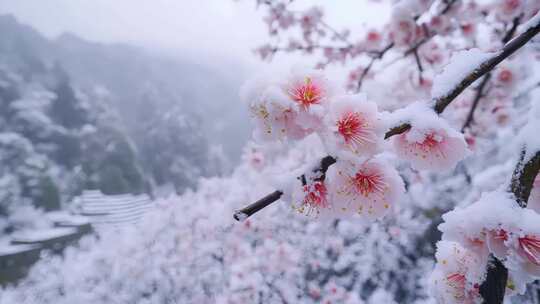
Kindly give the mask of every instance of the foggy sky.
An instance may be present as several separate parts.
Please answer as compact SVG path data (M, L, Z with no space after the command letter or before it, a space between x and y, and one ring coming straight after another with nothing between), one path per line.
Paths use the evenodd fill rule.
M167 52L209 61L229 60L250 68L269 67L268 63L261 63L252 53L252 49L267 41L268 36L262 20L264 9L257 9L254 0L86 0L0 0L0 14L11 13L23 23L31 25L51 39L67 31L96 42L125 42ZM328 5L329 1L318 0L316 1L297 1L296 7L319 5L324 7L329 22L337 28L348 25L354 28L366 23L373 24L381 24L388 17L384 6L370 4L370 12L366 8L366 0L346 0L331 2L335 5ZM304 59L288 55L275 58L271 68L290 65Z

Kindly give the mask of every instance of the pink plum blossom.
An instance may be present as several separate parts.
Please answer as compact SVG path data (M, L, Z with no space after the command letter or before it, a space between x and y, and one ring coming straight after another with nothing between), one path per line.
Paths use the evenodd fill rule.
M384 131L377 112L377 104L367 101L363 95L348 95L337 98L330 106L330 109L325 121L329 131L325 138L329 143L337 155L353 154L355 156L372 156L379 150Z
M314 181L302 186L294 191L292 197L292 207L297 211L306 215L313 215L318 216L322 212L327 212L331 207L328 200L328 191L326 185L323 181Z
M437 254L436 252L437 263L434 271L430 279L431 291L439 303L445 304L462 303L475 303L479 298L479 287L483 279L488 259L462 246L458 243L446 241L440 241L437 245Z
M338 215L349 216L356 214L365 219L372 220L382 217L389 212L393 206L399 202L401 196L404 191L403 182L397 172L393 167L378 160L371 160L362 162L346 160L340 160L327 171L327 178L330 189L329 190L332 200L334 212Z
M532 235L525 235L525 236L518 238L519 249L518 252L523 258L527 260L531 263L537 266L540 266L540 237Z
M412 129L395 137L394 142L394 146L397 153L400 157L411 162L412 166L416 169L421 170L450 170L454 168L456 164L468 154L467 144L462 134L447 128L436 128L418 129L413 126Z

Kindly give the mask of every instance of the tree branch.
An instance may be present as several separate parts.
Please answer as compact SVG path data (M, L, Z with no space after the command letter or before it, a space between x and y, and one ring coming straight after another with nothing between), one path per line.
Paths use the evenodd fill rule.
M451 90L446 94L442 96L434 98L435 105L434 109L437 114L441 114L449 104L470 85L479 78L483 76L516 51L522 47L534 37L540 30L540 22L530 28L526 31L507 43L501 50L491 57L483 62L468 75L459 82L458 85Z
M433 98L432 102L434 105L433 109L437 114L441 114L449 104L467 88L479 78L485 75L496 67L500 63L526 44L528 42L540 31L540 22L539 22L507 43L501 50L497 52L491 57L481 63L470 73L463 78L454 88L444 95ZM410 129L410 124L404 122L404 124L394 127L385 134L385 139L395 135L400 134Z

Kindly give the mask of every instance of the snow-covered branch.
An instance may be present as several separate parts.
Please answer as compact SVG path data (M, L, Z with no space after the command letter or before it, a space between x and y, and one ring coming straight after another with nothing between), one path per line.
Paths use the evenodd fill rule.
M456 99L460 94L478 79L494 69L497 65L521 48L534 37L537 35L540 30L540 18L535 18L538 19L529 21L534 23L529 28L513 39L508 42L500 51L494 53L494 55L483 61L464 77L451 89L441 96L434 96L432 103L434 104L433 109L437 114L441 114L452 101ZM393 127L385 134L385 139L408 131L411 127L409 123L403 123L403 124Z

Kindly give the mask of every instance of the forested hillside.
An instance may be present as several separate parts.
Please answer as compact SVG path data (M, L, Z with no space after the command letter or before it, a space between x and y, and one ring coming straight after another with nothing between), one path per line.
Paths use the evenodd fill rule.
M190 82L206 79L207 85L225 87L228 82L201 66L183 64L179 61L148 54L143 50L125 45L107 45L88 42L68 33L54 40L47 39L31 28L19 23L11 16L0 16L0 146L0 213L3 219L0 229L13 230L17 224L8 216L21 206L32 206L45 210L53 210L67 204L71 198L85 189L98 189L107 194L130 193L157 193L163 188L178 192L195 187L197 178L221 173L228 168L226 157L221 148L211 144L208 134L221 135L211 129L219 126L220 132L231 132L216 119L211 124L200 108L204 102L215 102L213 109L223 112L222 121L227 121L227 113L218 108L221 103L216 100L209 101L204 94L190 91ZM232 143L228 151L236 149Z

